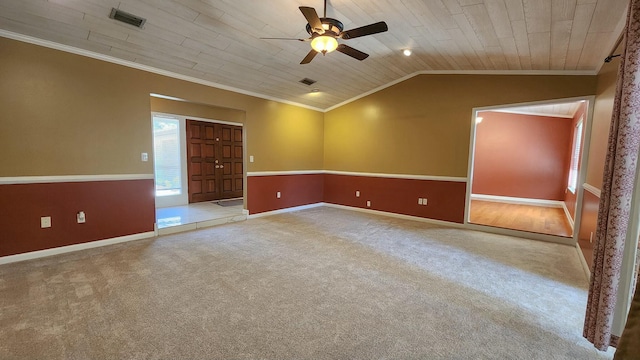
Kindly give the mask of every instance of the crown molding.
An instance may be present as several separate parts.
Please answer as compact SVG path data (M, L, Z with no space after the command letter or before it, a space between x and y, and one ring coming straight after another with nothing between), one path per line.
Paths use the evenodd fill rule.
M357 96L349 99L325 109L324 112L328 112L355 101L417 76L422 75L497 75L520 76L596 76L598 72L587 70L427 70L411 73L401 78L373 89Z
M504 109L499 109L493 110L493 112L510 113L510 114L527 115L545 117L564 118L569 119L573 119L573 116L561 114L546 113L536 112L523 111L517 110L512 110L509 108L502 108Z
M0 37L7 38L91 58L173 78L254 97L304 108L325 113L412 78L419 75L505 75L516 76L520 75L557 76L567 75L578 76L596 76L598 71L570 70L427 70L415 72L334 105L324 109L274 97L218 83L168 71L99 53L25 35L0 29ZM158 94L153 96L169 98L181 101L188 101Z
M95 59L156 74L203 85L219 89L268 100L321 112L325 111L323 109L262 94L233 87L185 75L178 74L173 72L134 62L117 58L99 53L49 41L0 29L0 37L2 37L49 48ZM173 100L182 100L182 99L156 94L152 94L156 97L160 97L169 98Z

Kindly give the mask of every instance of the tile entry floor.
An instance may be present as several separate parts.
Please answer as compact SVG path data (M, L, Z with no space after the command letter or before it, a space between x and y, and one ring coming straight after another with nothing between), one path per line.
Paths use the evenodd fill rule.
M192 230L198 228L216 225L228 222L245 220L246 216L243 212L243 205L227 206L221 206L214 202L202 202L200 203L194 203L187 205L173 207L159 208L156 209L156 221L159 234L166 234L175 232Z

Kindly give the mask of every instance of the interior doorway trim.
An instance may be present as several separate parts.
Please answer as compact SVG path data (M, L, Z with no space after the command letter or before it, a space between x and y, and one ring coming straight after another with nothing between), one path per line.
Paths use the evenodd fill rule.
M464 219L464 224L470 228L481 231L499 234L540 240L575 246L578 242L578 238L581 218L581 211L576 211L574 222L574 229L572 238L566 238L559 236L539 234L523 231L511 229L506 229L495 227L471 223L469 222L473 179L475 149L476 137L476 117L478 112L514 107L538 105L547 105L580 101L588 101L584 138L582 142L582 157L580 163L580 170L578 176L578 184L584 184L586 181L587 166L588 162L592 130L592 119L594 110L595 96L583 96L581 97L576 97L517 103L504 104L481 107L476 107L472 109L470 123L471 127L469 149L467 180ZM576 206L577 209L582 209L583 195L584 188L580 187L577 191Z

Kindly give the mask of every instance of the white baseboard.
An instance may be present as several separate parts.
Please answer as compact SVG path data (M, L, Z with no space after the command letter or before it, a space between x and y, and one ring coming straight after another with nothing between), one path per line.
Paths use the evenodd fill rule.
M274 215L285 213L302 210L318 207L325 205L324 204L324 203L313 203L315 204L311 204L294 207L287 208L271 211L253 214L249 214L246 219L252 219L257 218Z
M478 200L496 202L515 204L525 205L540 206L549 207L562 208L564 201L550 200L540 199L524 198L512 197L500 196L477 194L471 194L471 200Z
M555 243L564 245L575 246L575 241L571 238L566 238L558 236L534 233L516 230L505 229L468 223L464 224L414 216L394 213L377 210L327 203L317 203L308 205L249 215L249 218L256 218L308 209L322 206L366 213L395 218L410 220L455 228L486 232L503 235Z
M564 211L568 221L570 224L572 231L574 230L574 221L567 207L565 202L562 202L562 207Z
M432 219L382 211L342 205L321 202L313 204L289 208L283 209L251 215L247 218L256 218L285 213L302 210L324 206L328 207L361 212L396 218L418 221L428 223L450 227L465 228L464 224Z
M590 280L591 273L583 253L580 247L579 243L576 244L576 248L582 267L584 272L587 278L587 280Z
M377 210L361 208L335 204L329 203L323 203L323 206L347 210L373 214L389 217L410 220L428 223L432 224L458 228L463 228L466 226L464 224L433 219L420 217Z
M88 249L126 242L155 237L155 232L153 231L146 232L113 238L65 246L42 250L19 254L0 257L0 265L45 257Z
M515 237L524 239L528 239L541 241L570 246L575 246L575 241L571 238L553 235L544 234L504 228L495 227L491 226L471 223L466 223L466 229L471 230L478 231L500 235Z

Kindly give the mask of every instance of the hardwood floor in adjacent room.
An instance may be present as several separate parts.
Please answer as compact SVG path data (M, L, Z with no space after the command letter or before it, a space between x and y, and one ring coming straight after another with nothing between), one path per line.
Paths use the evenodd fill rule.
M476 224L545 234L559 236L568 237L572 237L572 229L562 208L557 208L540 206L513 204L476 200L472 200L470 211L470 222Z

